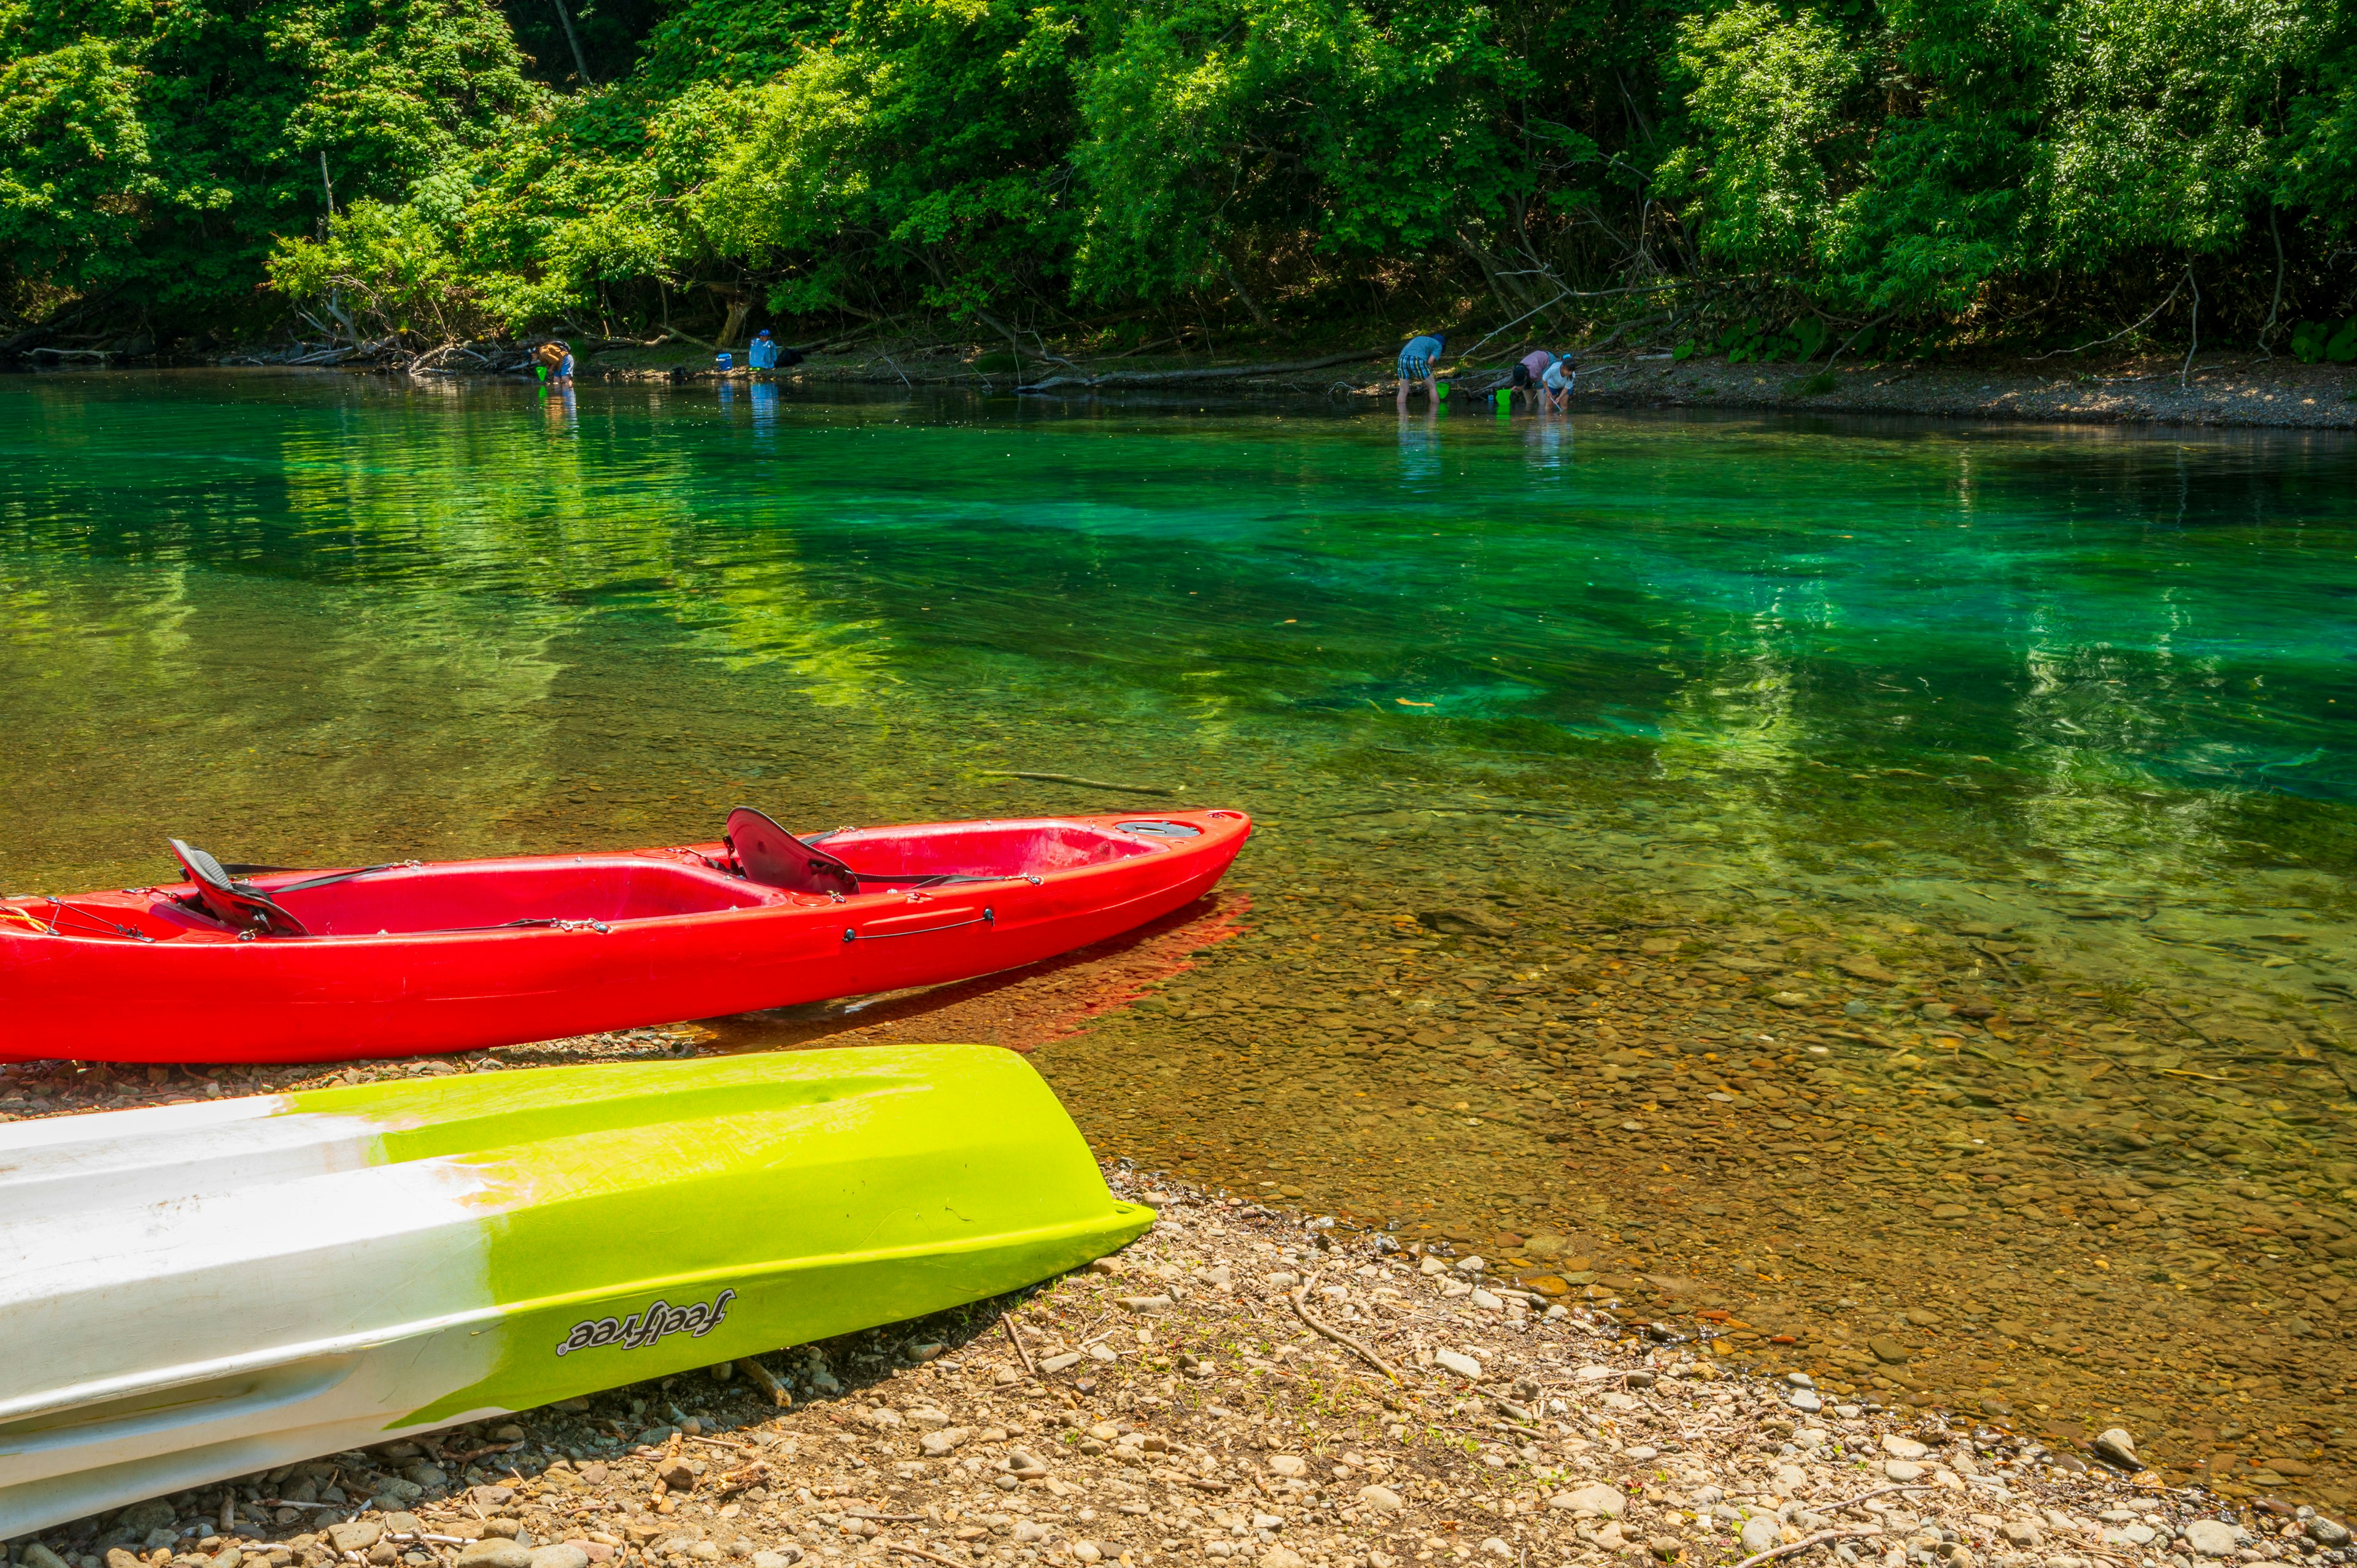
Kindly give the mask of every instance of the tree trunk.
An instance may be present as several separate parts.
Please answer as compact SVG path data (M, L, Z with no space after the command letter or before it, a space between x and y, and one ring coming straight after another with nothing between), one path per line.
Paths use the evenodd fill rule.
M566 0L551 0L562 23L563 30L576 63L577 71L584 86L595 84Z
M1233 293L1246 306L1258 325L1264 328L1270 326L1270 318L1243 283L1224 254L1215 251L1222 270Z
M732 294L724 296L727 306L726 318L716 340L721 349L733 349L744 348L747 342L747 327L753 306L753 300L748 295Z

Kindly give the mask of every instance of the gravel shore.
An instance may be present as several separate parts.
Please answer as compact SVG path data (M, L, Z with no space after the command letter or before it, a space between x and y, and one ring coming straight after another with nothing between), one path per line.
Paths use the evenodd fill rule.
M1262 1568L1374 1568L1469 1560L1588 1568L1617 1563L1760 1563L1779 1556L1906 1568L2190 1568L2217 1559L2349 1561L2347 1530L2307 1509L2260 1498L2242 1510L2136 1466L2129 1434L2104 1434L2082 1453L2055 1452L1997 1423L1968 1428L1820 1394L1805 1374L1729 1376L1714 1353L1714 1324L1646 1324L1606 1291L1571 1302L1506 1285L1481 1259L1114 1169L1115 1189L1159 1208L1158 1225L1120 1255L1020 1295L770 1356L379 1445L147 1502L8 1544L20 1568L589 1568L747 1560L755 1568L802 1563L1151 1565L1236 1558Z
M2357 423L2357 376L2344 364L2309 365L2238 351L2198 355L2189 368L2179 356L2121 357L2090 364L2066 359L1982 364L1856 363L1818 374L1822 367L1726 363L1723 360L1673 360L1667 356L1641 356L1582 370L1577 402L1583 406L1730 408L1955 416L1975 419L2081 424L2147 424L2351 430Z

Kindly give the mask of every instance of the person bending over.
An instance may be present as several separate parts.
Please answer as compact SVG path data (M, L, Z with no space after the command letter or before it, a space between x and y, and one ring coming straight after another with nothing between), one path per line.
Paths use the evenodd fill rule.
M1577 360L1567 358L1557 358L1547 367L1542 379L1546 409L1551 412L1566 412L1576 382Z
M1529 401L1535 406L1539 403L1541 381L1556 360L1552 353L1544 349L1534 349L1521 360L1513 369L1511 383L1514 402Z
M1411 389L1419 385L1429 395L1434 393L1437 360L1445 347L1445 338L1439 334L1425 334L1412 338L1401 350L1397 362L1398 387L1397 401L1400 409L1405 412Z

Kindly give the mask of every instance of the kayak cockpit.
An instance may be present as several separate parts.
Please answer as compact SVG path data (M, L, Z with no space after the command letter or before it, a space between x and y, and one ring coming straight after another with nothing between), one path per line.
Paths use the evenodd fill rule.
M1012 822L969 822L844 831L813 836L809 841L847 865L866 886L949 877L966 880L1038 876L1158 853L1170 843L1164 833L1064 820L1031 820ZM1137 829L1173 827L1140 819Z
M602 855L425 865L390 868L305 890L279 892L274 899L315 936L346 936L467 930L559 923L617 922L726 911L781 902L781 895L705 866L636 855Z

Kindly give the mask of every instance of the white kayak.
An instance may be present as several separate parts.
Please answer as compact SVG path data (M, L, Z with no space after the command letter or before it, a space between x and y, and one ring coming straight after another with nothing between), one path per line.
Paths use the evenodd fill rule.
M1148 1228L1151 1211L1114 1199L1080 1134L1028 1062L996 1047L916 1046L492 1072L0 1124L0 1541L170 1492L353 1447L904 1319L1034 1283L1114 1250Z

